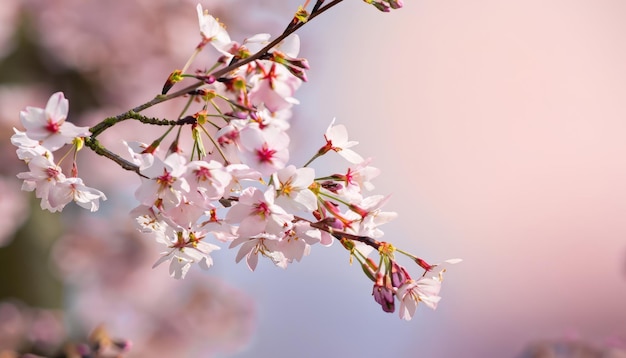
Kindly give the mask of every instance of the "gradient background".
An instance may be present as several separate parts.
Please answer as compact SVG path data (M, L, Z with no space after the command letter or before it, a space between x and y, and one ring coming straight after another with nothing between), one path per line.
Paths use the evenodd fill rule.
M355 149L383 171L374 182L377 194L394 194L385 209L399 212L399 219L383 227L388 241L433 263L460 256L465 261L448 269L441 294L443 298L436 312L422 306L410 323L382 312L371 296L371 285L358 266L349 267L347 253L340 247L313 247L311 256L283 271L264 261L253 274L243 264L233 265L234 252L223 250L214 256L215 266L206 274L223 277L255 298L258 329L247 349L234 357L515 357L531 342L547 339L579 339L598 344L626 344L626 29L626 1L538 0L513 1L405 0L405 8L384 15L358 1L346 1L302 29L302 55L310 60L309 81L296 95L301 101L292 120L295 139L292 155L295 163L303 163L322 143L322 134L333 117L348 127L351 138L360 142ZM344 163L336 156L336 169L343 170ZM299 5L290 0L280 11ZM202 4L209 8L219 1L207 1ZM267 1L270 10L280 2ZM196 21L190 8L188 21ZM189 275L203 275L197 269Z
M378 311L357 266L345 271L341 254L324 253L317 246L303 263L288 269L288 285L273 273L267 278L283 298L268 297L275 307L259 301L261 323L276 322L262 326L253 347L269 353L274 348L276 334L285 338L289 356L302 356L302 347L311 347L306 356L513 357L534 340L579 338L601 344L626 339L626 21L626 3L622 1L406 1L403 9L384 15L348 1L310 25L301 35L311 54L310 84L303 86L298 114L317 132L323 131L332 116L348 126L351 137L361 142L356 148L363 156L372 156L383 174L375 181L377 192L394 194L386 209L400 212L400 218L384 227L387 239L435 262L458 256L465 261L449 269L442 290L443 299L435 313L422 306L412 322L404 322ZM310 266L312 279L296 271ZM294 325L299 321L299 335L294 337ZM325 285L326 272L334 273ZM240 356L252 357L260 351Z

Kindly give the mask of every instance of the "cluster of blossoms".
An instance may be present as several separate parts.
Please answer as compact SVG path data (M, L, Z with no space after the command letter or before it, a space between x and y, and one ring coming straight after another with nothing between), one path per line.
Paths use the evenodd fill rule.
M299 39L293 32L310 20L341 1L336 0L325 6L318 0L309 14L302 6L283 34L272 41L270 34L256 34L239 43L232 40L222 24L198 5L197 10L201 39L184 69L172 72L159 95L151 101L118 116L108 118L91 128L80 128L66 122L68 103L61 93L53 94L45 109L28 107L20 116L26 132L17 131L11 140L18 148L18 157L28 163L30 171L18 175L24 182L23 189L36 192L43 209L59 211L72 200L81 206L94 211L98 209L100 199L107 199L100 191L86 187L78 176L76 161L72 163L72 178L65 178L51 153L66 144L72 144L76 152L84 145L141 176L141 184L134 193L139 205L132 212L141 231L152 235L165 249L153 266L168 262L171 277L184 278L194 263L206 270L213 265L212 252L220 249L219 242L238 249L236 262L245 259L251 271L257 267L259 256L268 258L276 265L283 268L309 254L311 246L318 243L328 247L337 239L362 266L364 273L374 282L373 297L387 313L395 311L395 298L400 302L400 318L411 319L420 301L434 309L440 298L441 272L433 277L423 276L415 281L394 258L396 251L408 256L429 274L436 267L379 239L384 235L380 226L395 218L397 213L381 211L389 196L368 194L375 188L371 181L381 172L352 149L358 142L348 140L347 128L332 122L320 140L321 146L308 162L299 167L289 162L291 107L299 102L292 96L306 78L307 60L298 57ZM130 160L126 160L103 147L95 138L105 130L126 119L168 127L164 134L150 143L126 142ZM181 115L175 120L145 117L140 112L161 102L180 97L187 99ZM344 172L319 175L310 164L333 151L349 163ZM209 44L220 54L215 64L208 69L187 73L194 59ZM400 1L365 1L382 10L401 7ZM184 152L181 134L185 126L190 126L191 150ZM170 94L171 89L186 78L196 79L196 83ZM175 127L178 131L165 151L161 145ZM378 265L369 256L375 249L379 253Z
M91 134L87 127L78 127L66 121L69 108L68 101L60 91L51 96L45 108L28 107L20 113L20 121L27 131L23 132L14 128L15 133L10 140L17 148L17 157L28 164L29 171L18 174L18 178L25 180L21 190L30 191L35 191L36 197L41 199L41 208L52 212L61 211L70 201L74 201L79 205L92 211L98 210L100 199L106 200L105 195L98 190L85 186L82 179L78 177L76 162L72 164L72 177L65 177L59 164L54 161L53 153L65 145L71 143L76 152L83 147L83 138Z

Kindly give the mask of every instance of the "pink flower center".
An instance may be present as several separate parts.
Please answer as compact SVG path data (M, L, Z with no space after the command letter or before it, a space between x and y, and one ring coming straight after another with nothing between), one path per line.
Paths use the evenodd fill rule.
M60 126L58 122L55 122L50 119L48 119L48 122L45 128L46 128L46 130L52 133L58 133L60 130Z
M164 170L164 174L161 176L157 177L156 182L163 188L164 188L172 184L175 180L175 179L165 168Z
M257 150L257 155L259 162L264 163L271 163L276 152L276 150L270 149L268 148L266 143L264 143L261 149Z
M355 173L349 168L347 172L345 177L345 181L347 185L354 184L354 175Z
M259 215L263 217L267 216L272 213L271 212L269 209L268 205L264 202L259 202L261 203L255 204L255 207L254 214Z
M46 173L49 179L56 179L60 172L57 168L53 167L50 167L46 168Z
M206 181L212 177L211 173L209 169L210 168L202 167L195 171L195 173L196 177L199 182L202 181Z

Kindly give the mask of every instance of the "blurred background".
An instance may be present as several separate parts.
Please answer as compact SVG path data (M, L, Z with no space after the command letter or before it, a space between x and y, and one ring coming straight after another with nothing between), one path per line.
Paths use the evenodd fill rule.
M433 263L460 256L465 261L449 268L444 280L441 303L435 312L421 306L410 323L383 312L371 297L371 285L340 246L313 246L311 255L284 271L263 260L255 272L234 263L234 253L224 249L214 254L215 266L207 272L193 269L184 281L169 279L165 268L149 269L159 253L152 240L136 233L128 216L138 178L84 152L78 164L87 184L103 190L109 198L96 216L69 205L60 216L42 212L31 194L21 192L15 174L25 170L8 139L19 124L18 112L28 105L42 107L53 92L63 90L70 101L70 121L87 126L153 98L171 71L182 66L199 40L194 1L5 0L0 8L0 133L2 137L0 252L0 350L22 350L51 356L66 339L81 341L101 323L111 336L133 341L129 356L305 357L374 356L417 357L623 357L626 344L626 94L626 3L616 0L406 1L404 8L385 15L360 1L346 1L303 28L301 55L310 59L309 81L300 88L292 122L292 161L301 164L322 144L322 135L332 118L347 126L351 139L361 142L355 149L383 172L374 182L377 194L393 194L385 209L399 212L399 218L383 227L386 240ZM226 24L232 38L239 41L257 32L280 33L300 3L280 1L202 1L202 5ZM138 127L126 124L102 139L119 153ZM160 116L176 109L160 106Z

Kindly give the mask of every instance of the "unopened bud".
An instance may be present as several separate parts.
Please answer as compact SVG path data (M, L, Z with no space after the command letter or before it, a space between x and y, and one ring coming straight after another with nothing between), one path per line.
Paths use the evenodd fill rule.
M368 211L363 209L356 205L352 204L350 204L349 207L350 210L358 214L363 218L365 218L369 213Z
M395 311L395 306L393 289L389 284L386 276L379 272L377 275L377 279L374 285L372 294L376 302L380 304L384 312L391 313Z
M422 268L427 271L431 271L437 265L431 265L427 263L427 262L420 258L415 258L415 262Z
M339 183L332 181L325 181L319 184L321 184L321 187L334 193L336 193L343 188L343 185Z
M366 276L372 280L373 281L375 281L375 272L368 264L364 263L362 265L362 269Z
M376 7L379 11L386 12L390 12L390 6L386 4L375 0L376 1L365 1Z
M140 153L144 154L154 154L156 150L160 144L161 141L158 139L154 141L153 141L149 146Z
M295 67L287 65L285 65L289 72L304 82L307 82L308 80L306 74L302 69Z
M162 92L161 94L164 95L172 88L174 84L181 81L183 77L182 78L182 74L181 70L174 70L170 75L166 81L163 87Z
M392 9L398 9L403 7L403 3L402 0L388 0L389 4Z
M392 261L390 277L391 279L391 283L393 287L397 288L399 287L407 281L410 277L407 271L395 261Z

